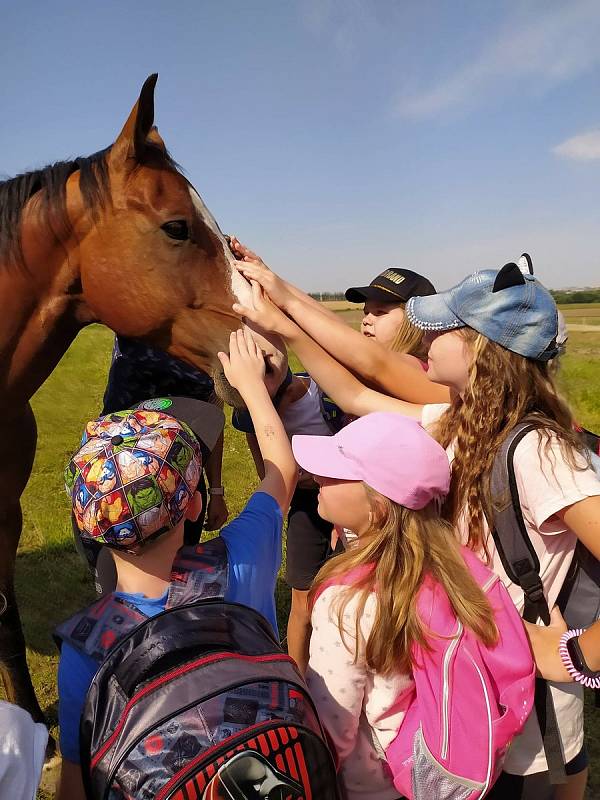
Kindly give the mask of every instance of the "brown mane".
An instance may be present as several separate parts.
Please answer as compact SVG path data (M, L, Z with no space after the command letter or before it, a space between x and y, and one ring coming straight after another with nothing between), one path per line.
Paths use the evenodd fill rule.
M26 204L36 193L41 192L40 212L46 224L60 227L65 230L69 230L69 221L66 206L66 182L72 174L79 171L79 184L85 208L95 217L111 198L107 156L111 150L112 145L87 157L80 156L72 160L59 161L36 170L29 171L0 182L0 262L20 261L22 257L20 234L21 215ZM160 161L160 167L182 171L166 149L147 145L148 151L147 160Z

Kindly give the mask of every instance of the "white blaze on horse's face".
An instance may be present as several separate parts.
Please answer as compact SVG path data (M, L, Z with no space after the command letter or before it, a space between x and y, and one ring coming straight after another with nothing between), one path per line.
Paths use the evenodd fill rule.
M248 306L252 306L252 297L250 284L239 272L235 266L235 259L216 221L211 213L205 205L202 199L195 189L190 185L189 190L193 204L197 212L205 224L215 235L223 247L223 251L226 262L229 264L231 279L231 285L232 293L240 304Z

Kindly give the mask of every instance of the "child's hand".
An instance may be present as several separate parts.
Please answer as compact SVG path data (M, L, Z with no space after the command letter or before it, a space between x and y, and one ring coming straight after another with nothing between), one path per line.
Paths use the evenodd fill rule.
M258 282L251 280L252 296L252 307L247 307L235 302L233 310L264 330L274 332L285 338L296 331L296 326L265 294Z
M224 496L212 494L209 498L207 509L206 521L203 528L208 531L220 530L224 526L227 521L229 513Z
M274 304L281 308L285 308L286 301L293 296L287 286L286 282L277 275L253 252L239 242L235 237L231 237L231 249L239 260L235 266L248 281L255 280L261 285Z
M247 247L240 242L234 234L229 237L229 244L232 251L238 260L243 261L245 260L257 262L264 264L261 258Z
M230 340L229 355L219 351L218 356L221 363L226 377L231 386L237 389L243 397L249 391L255 389L257 384L264 385L265 369L265 364L262 351L248 330L240 329L231 333Z
M559 645L562 634L567 630L567 626L557 606L551 610L550 626L541 626L523 621L531 645L538 672L544 679L561 682L573 682L561 659L559 652Z

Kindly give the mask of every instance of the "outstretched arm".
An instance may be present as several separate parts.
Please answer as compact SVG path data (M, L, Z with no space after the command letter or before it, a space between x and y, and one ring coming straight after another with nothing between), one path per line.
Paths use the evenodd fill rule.
M285 516L297 478L297 466L293 457L289 441L280 418L274 407L264 382L265 369L264 360L261 349L253 339L249 331L238 330L231 334L229 356L221 351L218 355L228 381L240 393L251 416L258 444L264 463L264 477L257 491L269 494L276 500Z
M264 280L263 287L271 299L278 305L277 298L281 292L288 292L324 315L337 321L339 320L336 314L307 293L274 273L259 256L237 240L233 235L230 239L230 247L238 259L242 262L260 264L264 269Z
M284 337L318 385L346 412L360 417L374 411L393 411L421 420L422 405L403 401L372 390L363 384L306 334L296 323L291 320L267 298L259 285L252 281L253 307L251 308L236 304L232 307L238 313L267 330L275 331Z
M274 303L298 324L305 332L338 361L363 378L366 382L399 399L422 404L426 403L449 402L450 396L448 388L432 382L410 356L392 352L378 342L368 340L357 331L350 328L331 312L324 313L321 306L300 290L280 278L252 253L238 243L238 254L245 253L237 267L247 279L259 282Z

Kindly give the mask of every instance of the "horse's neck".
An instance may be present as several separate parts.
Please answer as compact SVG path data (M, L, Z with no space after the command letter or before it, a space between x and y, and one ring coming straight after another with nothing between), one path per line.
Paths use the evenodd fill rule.
M3 299L0 321L0 389L5 403L20 406L29 399L53 370L85 322L77 318L77 303L65 274L66 267L55 258L53 266L50 262L42 280L38 280L30 265L0 265L0 295Z

